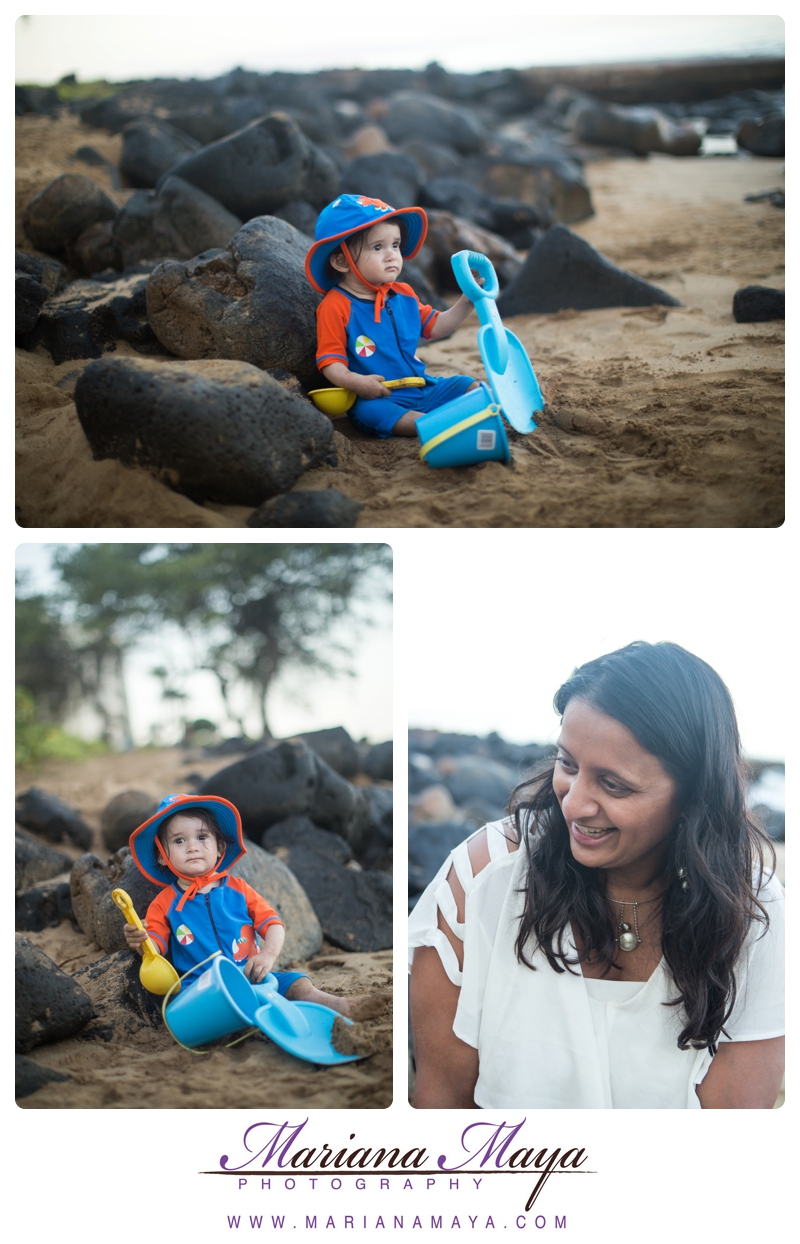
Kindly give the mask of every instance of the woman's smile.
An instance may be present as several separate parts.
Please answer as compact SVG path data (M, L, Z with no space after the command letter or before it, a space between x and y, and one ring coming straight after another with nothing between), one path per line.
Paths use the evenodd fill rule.
M579 841L583 841L595 846L600 839L605 839L617 831L614 826L599 828L590 828L579 824L573 821L570 825L573 836Z

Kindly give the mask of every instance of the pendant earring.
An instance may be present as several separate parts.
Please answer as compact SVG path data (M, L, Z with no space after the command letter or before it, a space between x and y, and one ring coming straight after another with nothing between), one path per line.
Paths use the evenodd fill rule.
M677 869L677 875L681 885L682 890L685 892L689 891L690 887L685 868L681 867Z

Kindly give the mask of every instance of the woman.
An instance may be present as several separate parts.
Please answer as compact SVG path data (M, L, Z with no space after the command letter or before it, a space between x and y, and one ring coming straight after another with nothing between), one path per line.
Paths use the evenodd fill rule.
M746 808L739 739L733 706L725 685L706 663L674 644L634 643L580 667L554 697L563 724L555 759L514 793L511 818L487 826L458 847L420 899L410 919L412 953L411 1010L417 1071L415 1105L424 1108L772 1108L779 1092L783 1068L783 896L773 875L774 851Z

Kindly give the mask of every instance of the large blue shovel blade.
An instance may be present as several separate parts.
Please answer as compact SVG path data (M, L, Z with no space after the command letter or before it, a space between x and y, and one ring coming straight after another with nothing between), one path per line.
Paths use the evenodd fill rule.
M538 382L527 354L519 339L507 329L505 335L508 348L508 364L502 371L498 369L495 348L495 333L493 324L485 324L478 331L478 345L490 388L506 419L519 433L531 433L537 426L533 415L544 410L544 402Z

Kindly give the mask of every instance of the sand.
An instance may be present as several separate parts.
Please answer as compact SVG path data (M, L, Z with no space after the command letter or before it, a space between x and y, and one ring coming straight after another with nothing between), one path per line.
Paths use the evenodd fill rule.
M144 1109L295 1107L306 1109L385 1109L392 1101L392 1015L390 1007L377 1018L349 1027L349 1050L371 1054L362 1061L323 1068L293 1057L259 1035L230 1048L219 1046L203 1056L178 1047L165 1029L145 1029L131 1037L103 1040L78 1037L40 1047L27 1055L46 1067L69 1074L69 1081L52 1083L17 1102L21 1108ZM94 832L93 850L104 858L108 856L99 836L99 813L108 800L125 789L140 788L162 798L164 791L185 789L188 773L209 775L238 757L208 759L201 751L178 749L144 749L78 763L46 762L39 770L17 772L17 793L36 784L77 806ZM325 943L312 960L293 963L291 968L308 972L316 985L342 997L390 990L392 981L392 950L351 955ZM102 957L104 952L66 919L58 927L24 934L69 974ZM81 851L61 843L59 847L77 859Z
M601 161L586 167L597 215L572 228L613 261L664 288L684 304L679 308L618 309L511 317L507 322L529 351L549 407L536 434L524 438L511 431L512 461L437 471L420 462L416 440L372 441L336 420L339 466L310 470L296 484L296 489L338 487L363 504L357 527L763 527L783 522L783 417L784 323L736 324L731 311L734 290L750 283L784 287L784 214L769 203L745 203L744 196L782 186L783 161L760 158L678 159L656 155L644 160ZM93 460L76 415L71 392L85 360L55 366L42 348L32 355L18 350L18 521L21 526L152 527L242 527L252 511L242 507L194 504L140 470ZM18 119L18 206L60 172L73 170L67 156L83 142L116 159L120 140L67 119L25 117ZM424 349L431 373L483 375L476 344L477 320L473 315L454 336Z

